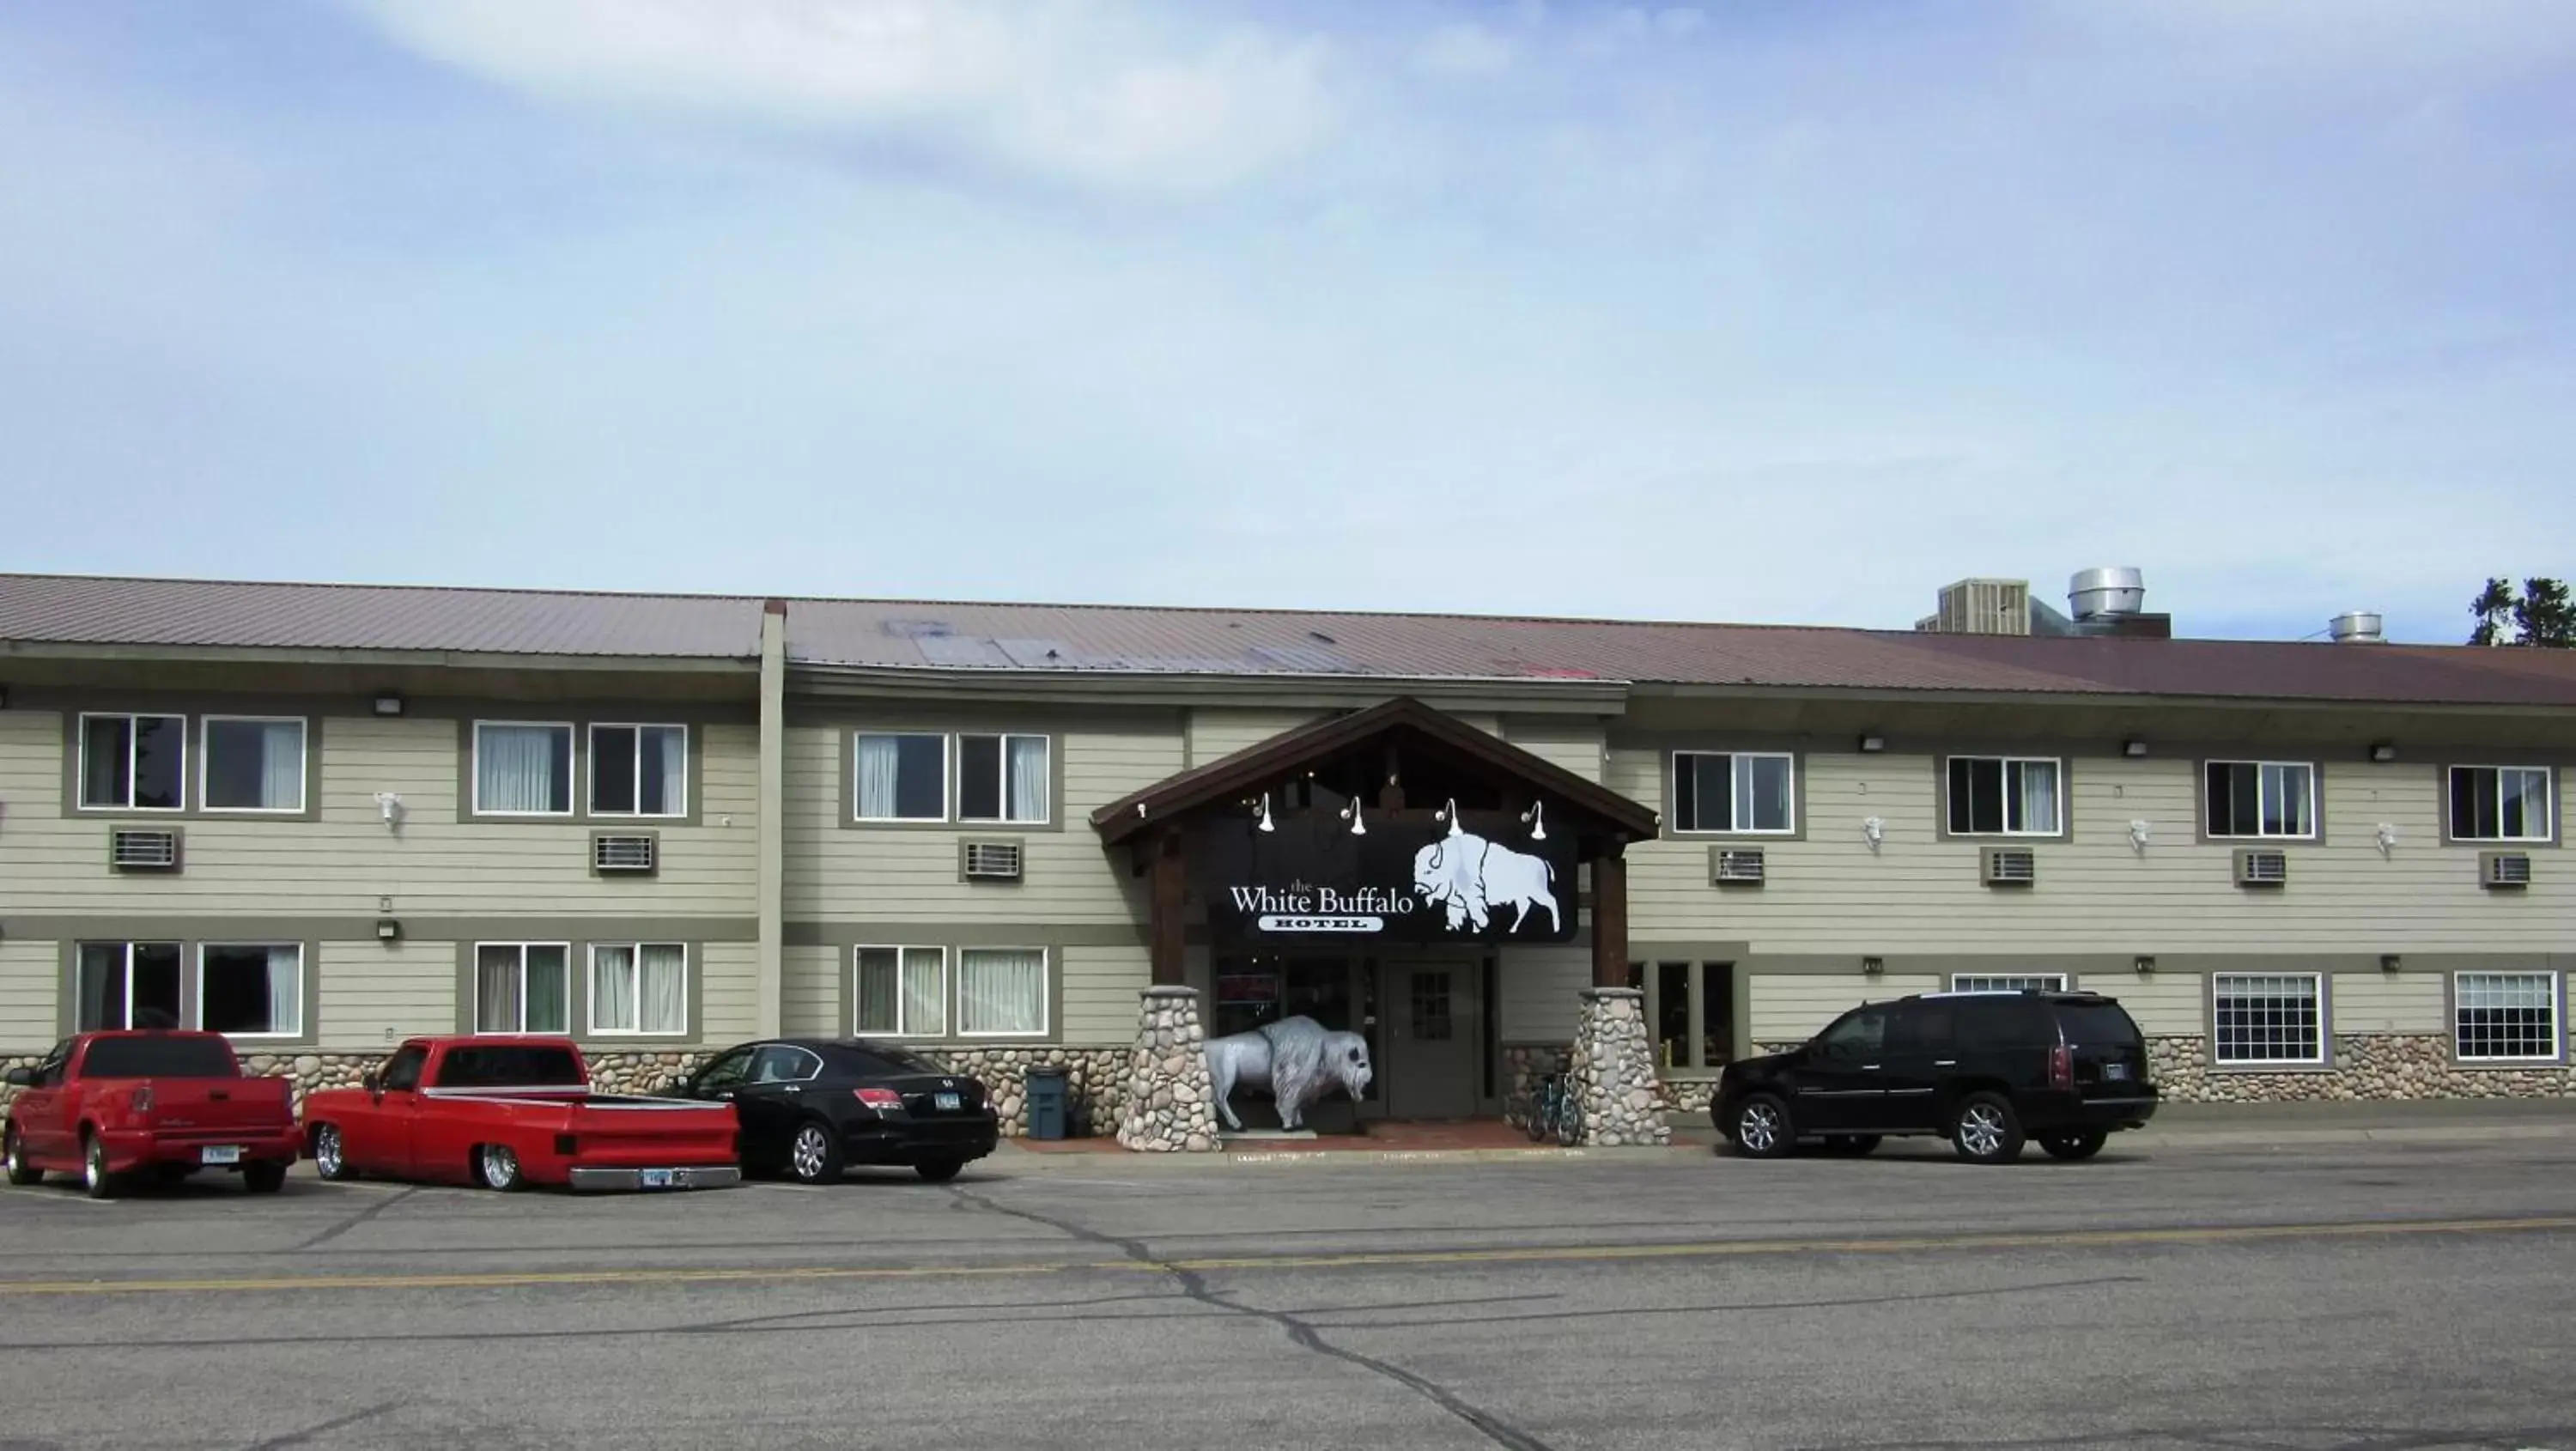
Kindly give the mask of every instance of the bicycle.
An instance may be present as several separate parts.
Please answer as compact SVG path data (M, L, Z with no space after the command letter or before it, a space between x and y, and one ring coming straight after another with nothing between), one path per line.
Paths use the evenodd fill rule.
M1560 1072L1548 1075L1540 1081L1522 1122L1531 1142L1545 1142L1552 1137L1560 1146L1573 1147L1580 1141L1581 1113L1570 1075Z

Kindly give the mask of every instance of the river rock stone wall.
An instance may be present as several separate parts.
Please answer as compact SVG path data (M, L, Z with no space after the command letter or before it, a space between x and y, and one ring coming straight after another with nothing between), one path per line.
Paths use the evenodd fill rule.
M1220 1149L1212 1077L1207 1065L1198 994L1194 988L1165 986L1145 989L1140 996L1138 1038L1128 1057L1127 1090L1116 1136L1123 1147L1142 1152L1205 1152Z
M2153 1077L2168 1102L2261 1102L2576 1097L2576 1071L2562 1064L2488 1066L2458 1063L2448 1035L2368 1034L2336 1036L2330 1065L2321 1069L2230 1069L2209 1064L2207 1039L2200 1036L2151 1037L2148 1042Z
M1581 1114L1581 1141L1587 1145L1605 1147L1666 1144L1669 1140L1644 1016L1642 991L1630 988L1594 988L1585 990L1571 1060L1574 1087Z

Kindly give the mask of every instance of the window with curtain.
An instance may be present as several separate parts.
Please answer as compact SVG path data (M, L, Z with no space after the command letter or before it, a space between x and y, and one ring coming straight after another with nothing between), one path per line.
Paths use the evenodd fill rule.
M2316 834L2314 765L2301 763L2211 761L2205 768L2204 800L2207 835L2214 837L2272 838L2311 838Z
M574 735L571 725L478 722L475 727L475 812L482 814L568 815L572 812L571 782Z
M590 730L590 813L599 816L678 817L686 814L687 727L678 725L593 725Z
M1794 757L1786 753L1678 751L1672 755L1672 819L1676 831L1694 833L1786 834L1794 829L1793 804Z
M2061 829L2060 763L2053 759L1989 757L1951 757L1947 764L1947 828L1952 835L2057 835Z
M569 1032L569 946L565 944L485 943L476 948L475 1032L482 1033L532 1033L557 1034Z
M959 761L958 817L964 821L1037 824L1049 820L1049 738L1041 735L962 734L957 738Z
M202 751L202 805L206 810L300 812L305 805L306 725L304 720L209 717L204 721Z
M80 805L86 809L159 810L174 811L183 809L187 723L181 715L83 715L80 720Z
M80 943L76 949L75 1022L78 1031L116 1030L136 1028L176 1028L182 1024L182 948L177 942Z
M962 1035L1035 1035L1047 1031L1046 953L1038 949L961 949L958 955L958 1032Z
M2452 767L2448 774L2449 833L2452 839L2466 841L2547 841L2552 838L2551 773L2546 767Z
M946 950L936 947L862 947L855 950L854 1032L863 1035L938 1036L946 1033Z
M295 1036L302 1031L303 948L297 944L207 944L200 946L196 1017L199 1028L238 1036Z
M854 814L861 821L939 821L947 819L947 739L944 735L913 733L860 733L854 738Z
M687 954L684 944L594 944L591 961L590 1031L595 1034L678 1035L687 1033Z

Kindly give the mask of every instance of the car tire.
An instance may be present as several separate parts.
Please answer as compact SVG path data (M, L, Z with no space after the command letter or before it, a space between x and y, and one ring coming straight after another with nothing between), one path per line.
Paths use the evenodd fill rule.
M952 1159L943 1159L918 1163L914 1167L919 1177L925 1181L936 1184L949 1182L957 1177L964 1166L964 1161Z
M271 1162L254 1162L244 1166L242 1172L243 1184L246 1192L254 1194L272 1194L281 1191L287 1175L287 1165Z
M2095 1129L2048 1133L2041 1136L2039 1141L2044 1151L2053 1158L2070 1161L2078 1161L2092 1158L2101 1151L2107 1141L2107 1131Z
M1738 1102L1729 1114L1728 1137L1739 1153L1751 1158L1774 1158L1786 1156L1794 1146L1794 1130L1787 1105L1771 1094L1753 1094Z
M102 1139L94 1133L84 1133L81 1140L83 1164L82 1176L84 1193L91 1199L102 1200L114 1197L119 1186L114 1175L108 1171L106 1151Z
M477 1182L486 1188L498 1192L514 1192L526 1187L524 1173L517 1155L507 1145L485 1144L475 1149L475 1173Z
M328 1181L344 1182L356 1179L358 1175L347 1159L343 1134L338 1125L325 1123L314 1130L311 1155L321 1178Z
M7 1182L14 1186L25 1187L42 1183L44 1171L34 1166L27 1158L21 1137L14 1123L0 1132L0 1156L5 1156Z
M1882 1136L1873 1134L1842 1134L1827 1136L1823 1142L1828 1153L1838 1156L1852 1157L1865 1156L1875 1151L1882 1143Z
M800 1122L789 1140L788 1171L797 1182L810 1185L836 1182L844 1172L843 1150L838 1136L826 1121L816 1118Z
M1953 1115L1951 1139L1958 1156L1973 1163L1988 1164L2010 1163L2019 1157L2024 1145L2024 1135L2009 1099L1990 1091L1971 1094L1961 1101Z

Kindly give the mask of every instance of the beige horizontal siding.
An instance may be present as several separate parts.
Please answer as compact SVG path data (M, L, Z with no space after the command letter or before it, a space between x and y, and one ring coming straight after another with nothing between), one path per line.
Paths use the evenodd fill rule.
M1503 720L1502 733L1511 744L1585 779L1597 782L1603 780L1605 765L1604 734L1597 722L1546 717L1514 717Z
M1201 708L1189 711L1186 729L1187 761L1190 766L1203 765L1264 742L1319 717L1323 712L1308 710Z
M697 948L695 966L700 975L700 1000L701 1022L698 1036L711 1045L724 1045L759 1036L757 1009L758 947L752 943L704 943Z
M848 1026L840 1020L843 987L839 976L849 970L849 955L831 947L787 947L782 950L782 1031L785 1035L839 1037L846 1033Z
M355 1052L383 1050L409 1036L455 1033L457 1029L458 951L456 943L408 940L390 944L369 940L325 942L318 945L316 1038L321 1050Z
M2146 975L2097 973L2080 976L2075 986L2118 999L2144 1034L2152 1036L2197 1036L2207 1033L2207 978L2200 973L2158 972Z
M58 945L52 942L0 940L0 1053L33 1053L50 1045L58 1036L57 998L60 961Z
M2333 974L2330 992L2330 1030L2337 1034L2439 1033L2446 1030L2446 987L2444 975L2427 973L2393 973L2383 972Z
M1582 992L1591 985L1592 969L1588 943L1541 947L1504 947L1498 957L1498 1033L1502 1042L1562 1043L1572 1041L1578 1023Z
M1151 982L1150 960L1142 945L1131 947L1076 946L1059 949L1054 955L1061 978L1062 1021L1059 1035L1064 1043L1078 1045L1114 1045L1134 1042L1137 1028L1140 991Z
M1940 990L1943 985L1937 976L1893 973L1874 978L1859 975L1755 973L1748 982L1750 1038L1756 1046L1801 1042L1811 1037L1840 1014L1865 1002L1885 1001L1907 995Z

